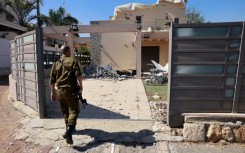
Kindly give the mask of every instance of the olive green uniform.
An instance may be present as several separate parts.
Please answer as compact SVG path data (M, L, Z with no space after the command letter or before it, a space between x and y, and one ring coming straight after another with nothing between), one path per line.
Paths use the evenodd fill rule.
M68 76L68 73L67 68L72 69L76 76L77 77L81 76L82 74L80 70L80 68L77 61L76 62L73 58L63 55L62 55L60 59L61 63L58 61L53 64L50 74L50 84L55 84L55 82L58 89L59 96L58 94L58 96L60 103L62 113L64 118L67 125L76 125L77 118L80 111L79 106L77 93L74 93L74 87L71 85L73 80ZM65 65L63 67L62 64Z

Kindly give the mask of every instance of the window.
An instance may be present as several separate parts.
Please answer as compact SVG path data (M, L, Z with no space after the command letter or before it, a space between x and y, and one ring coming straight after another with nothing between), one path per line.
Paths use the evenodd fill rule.
M235 74L237 71L237 65L228 65L227 69L227 73L230 74Z
M229 44L229 48L232 49L238 49L240 46L240 40L231 40Z
M33 34L25 36L23 38L24 43L33 42L34 40L33 36L34 38Z
M179 66L174 66L174 73L179 74L220 74L224 73L224 66L222 65L177 65Z
M206 28L178 28L176 32L176 36L179 37L197 37L210 36L208 37L213 36L226 36L228 31L228 28L226 27L208 27Z
M238 61L239 54L237 53L239 52L235 52L233 53L229 53L228 58L229 63L230 62L234 62Z
M24 63L24 66L25 70L34 70L32 71L36 70L35 65L34 63Z
M230 89L226 89L228 90L225 90L225 97L228 98L233 98L234 94L234 90Z
M242 28L241 26L233 26L232 29L231 36L241 36Z
M226 84L224 85L229 86L234 86L235 84L235 78L226 78Z

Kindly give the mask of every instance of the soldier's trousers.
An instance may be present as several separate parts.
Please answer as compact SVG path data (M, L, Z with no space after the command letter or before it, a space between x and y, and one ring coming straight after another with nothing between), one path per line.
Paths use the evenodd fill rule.
M59 99L62 113L66 124L68 125L72 125L76 126L76 124L79 112L80 112L78 98L77 94L74 94L72 91L74 90L71 88L59 88L58 91L59 95Z

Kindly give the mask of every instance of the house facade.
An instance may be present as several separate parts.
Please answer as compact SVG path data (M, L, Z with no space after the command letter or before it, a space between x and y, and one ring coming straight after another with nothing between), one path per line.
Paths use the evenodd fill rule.
M181 0L160 0L155 3L157 4L149 5L139 4L133 3L120 6L116 7L114 12L114 16L110 17L110 20L104 21L91 21L91 25L95 24L98 25L128 24L134 24L136 23L141 25L141 67L142 71L147 71L147 67L146 65L151 63L151 60L154 60L162 65L168 64L168 51L169 45L168 41L169 35L169 30L172 21L176 20L177 17L180 23L186 23L185 14L185 2ZM135 44L136 40L136 32L122 32L118 33L91 33L91 55L92 63L96 65L100 65L105 66L111 63L113 69L122 71L127 70L136 70L136 48Z
M0 53L0 75L6 75L10 73L10 66L11 68L10 61L10 49L9 44L10 42L14 37L27 30L27 28L20 26L9 18L7 14L1 11L0 12L0 44L1 48ZM4 0L0 0L0 7L5 9L11 12L11 10L9 7L5 6L5 4Z

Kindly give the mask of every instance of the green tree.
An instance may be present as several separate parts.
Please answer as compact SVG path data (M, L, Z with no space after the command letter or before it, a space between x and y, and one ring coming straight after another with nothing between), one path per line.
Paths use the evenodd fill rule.
M203 16L200 11L196 10L196 8L189 8L186 10L186 14L187 22L188 24L199 23L203 23L205 22L205 18Z
M57 10L50 9L48 13L48 16L44 15L41 16L42 19L45 25L49 26L50 25L59 26L63 25L67 25L78 24L78 20L74 17L73 18L70 14L66 13L66 12L65 8L61 7Z
M4 12L7 16L7 20L8 19L12 21L15 21L17 23L21 26L28 27L30 27L30 21L37 18L37 16L30 13L35 10L36 10L36 0L31 0L24 2L22 1L24 0L15 0L11 1L9 0L5 0L4 8ZM10 9L5 9L7 7Z
M78 52L84 55L90 55L89 49L87 47L83 46L81 46Z

